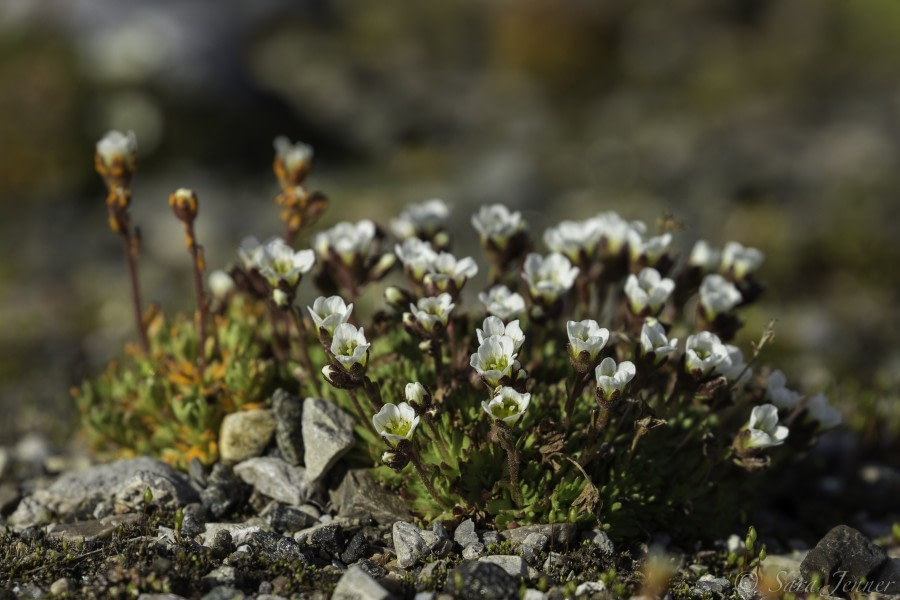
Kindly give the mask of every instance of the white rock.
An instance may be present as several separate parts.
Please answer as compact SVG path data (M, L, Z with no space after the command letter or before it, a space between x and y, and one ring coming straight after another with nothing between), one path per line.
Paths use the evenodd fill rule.
M249 459L235 466L234 471L244 482L252 486L259 492L264 495L287 504L298 506L308 501L314 496L316 489L307 478L305 468L291 465L283 460L275 457L258 457Z
M421 557L428 551L427 545L416 526L410 523L399 521L393 525L392 531L395 553L396 551L398 565L402 568L406 569L416 564Z
M353 565L349 567L338 582L334 590L331 600L387 600L393 596L375 580L358 566Z

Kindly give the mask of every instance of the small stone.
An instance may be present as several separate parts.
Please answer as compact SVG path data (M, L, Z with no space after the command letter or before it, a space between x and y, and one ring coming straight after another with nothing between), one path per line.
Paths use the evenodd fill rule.
M237 584L240 576L237 570L232 566L221 566L214 569L201 578L201 582L209 587L220 586L233 586Z
M0 483L0 515L7 515L16 505L20 501L21 495L18 486L9 482Z
M276 421L275 437L277 446L282 457L285 461L293 465L302 465L304 454L302 426L303 401L299 397L279 388L273 395L273 411Z
M365 571L357 566L351 566L343 575L335 587L331 600L387 600L394 597Z
M280 533L292 533L310 527L318 521L311 514L299 508L288 506L282 504L274 503L271 508L266 511L264 515L274 530Z
M535 551L542 551L549 545L549 537L543 533L533 532L526 536L521 545L526 548L529 548Z
M339 557L343 551L345 546L345 541L343 531L338 525L330 524L326 524L312 532L309 538L309 543L315 547L326 555L333 558Z
M244 593L230 585L220 585L215 587L202 597L201 600L243 600L247 597Z
M462 564L449 573L444 590L460 600L505 600L518 597L519 585L518 580L496 564L482 562L470 561Z
M229 531L225 530L217 530L208 546L211 550L212 556L218 559L221 559L230 554L235 548L232 537Z
M206 488L208 484L206 471L202 462L195 456L190 462L188 466L188 473L192 482L201 488Z
M185 600L183 596L167 593L142 593L138 596L138 600Z
M856 582L863 578L869 579L888 559L884 550L873 543L857 530L845 525L839 525L830 530L807 555L800 566L801 574L805 581L810 581L813 574L818 572L827 582L842 579L847 583Z
M137 522L140 518L139 514L132 513L123 515L108 517L101 520L90 520L61 524L52 524L48 530L50 537L71 542L96 541L109 539L115 531L124 525Z
M227 414L224 418L221 425L219 440L219 451L221 460L228 462L240 462L260 455L272 439L276 426L275 418L271 410L265 409L254 409Z
M304 447L304 461L310 481L318 481L354 444L354 419L334 403L322 399L309 397L304 400L302 412L302 435Z
M49 590L51 595L56 596L60 596L67 595L72 589L72 581L68 578L64 577L59 579L58 579L51 584Z
M369 550L369 546L362 531L357 531L346 545L345 549L341 555L341 560L346 564L351 564L366 556Z
M500 543L500 537L499 532L493 530L489 530L482 533L482 539L483 543L487 546L494 545Z
M475 559L479 557L483 554L485 550L485 546L480 542L473 542L464 547L462 551L462 557L467 560L471 560Z
M253 551L258 555L262 555L270 559L283 560L299 560L308 564L309 560L302 547L293 539L274 533L263 531L255 531L249 535L248 544Z
M200 492L200 500L203 506L211 513L214 518L221 518L235 511L244 505L250 494L250 488L234 472L231 467L222 463L216 463L207 477L208 487Z
M205 510L201 504L197 503L193 503L184 507L183 512L183 519L181 529L181 534L184 538L191 539L203 532L205 528L206 518Z
M232 539L233 545L241 545L248 542L252 534L261 530L259 526L250 525L239 523L207 523L201 538L200 544L207 547L213 547L214 542L219 533L223 531L227 532Z
M526 589L522 597L522 600L545 600L547 597L547 595L539 590L530 588Z
M387 575L387 570L370 560L365 558L357 561L355 566L359 567L371 577L376 579L384 577Z
M428 550L427 546L417 527L411 523L403 522L396 522L393 526L392 531L394 547L397 557L397 562L400 567L406 569L415 565L418 561Z
M112 501L125 507L138 508L143 505L145 491L149 486L153 499L153 504L166 507L182 506L197 499L197 492L191 487L188 477L162 462L145 457L118 461L64 474L48 487L37 491L22 500L9 519L10 525L17 529L48 522L54 516L66 516L74 514L92 514L99 502Z
M546 535L555 548L562 547L574 543L576 539L577 529L576 525L572 523L562 523L558 524L545 524L529 525L507 530L500 533L501 538L508 540L515 545L521 545L529 534L534 533L540 533Z
M367 469L355 469L347 472L337 490L331 494L331 501L336 508L338 516L359 519L366 519L371 518L382 525L391 525L397 521L408 521L411 516L403 501L394 494L388 492L374 481Z
M890 558L872 578L871 583L867 589L873 592L894 595L900 595L900 558Z
M235 466L234 471L242 480L252 486L259 492L278 501L293 505L298 505L311 499L317 489L309 481L303 468L291 465L281 459L272 457L259 457L249 459Z
M711 597L717 599L725 598L729 593L731 589L731 584L727 579L707 574L701 577L690 590L692 596L699 598L706 598Z
M462 547L464 548L474 543L478 543L480 541L478 535L475 531L475 523L470 519L466 519L459 524L454 532L454 541Z
M597 529L596 529L583 533L582 538L590 542L590 544L598 549L601 555L607 556L611 556L615 554L615 550L614 545L605 531Z
M564 554L554 552L550 552L544 562L542 566L543 571L548 572L552 570L562 570L571 562L570 558Z
M514 555L494 555L482 557L477 561L481 563L491 563L499 566L510 575L516 577L527 577L529 574L529 567L522 557Z

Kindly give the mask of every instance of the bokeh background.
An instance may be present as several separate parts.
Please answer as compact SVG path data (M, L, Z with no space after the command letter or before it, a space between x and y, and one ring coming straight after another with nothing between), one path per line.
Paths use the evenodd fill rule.
M765 251L766 300L748 313L745 343L758 336L769 319L778 319L777 341L764 358L786 370L793 386L829 394L868 453L898 461L900 365L900 241L900 4L895 0L565 0L458 0L454 2L339 0L91 0L4 0L0 5L0 406L0 444L10 444L35 431L59 441L77 438L77 416L67 388L99 370L134 335L120 241L106 228L103 184L93 171L93 143L110 128L136 131L141 151L132 212L145 240L139 269L145 296L170 312L192 308L189 267L179 228L165 201L176 187L192 186L200 196L199 234L211 268L232 262L241 237L278 233L271 142L279 133L312 144L317 152L311 185L328 193L333 203L320 225L369 216L384 225L406 203L437 196L450 202L461 251L477 252L468 216L484 202L503 202L524 211L536 234L562 218L586 218L606 209L651 223L667 212L684 224L677 243L686 251L698 237L720 245L732 238Z

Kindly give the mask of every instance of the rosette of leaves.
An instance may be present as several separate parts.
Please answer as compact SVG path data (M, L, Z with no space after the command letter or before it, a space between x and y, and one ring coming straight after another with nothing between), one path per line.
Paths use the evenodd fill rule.
M110 363L104 373L73 390L90 443L100 452L115 455L150 454L184 469L194 457L206 464L214 462L218 455L217 438L222 419L229 413L259 405L268 399L277 386L287 380L285 367L274 360L271 349L271 331L262 303L236 296L223 313L214 317L213 335L206 341L207 367L201 372L197 366L198 338L195 324L189 316L180 314L169 320L159 314L149 326L150 353L146 354L133 347L127 347L124 356Z

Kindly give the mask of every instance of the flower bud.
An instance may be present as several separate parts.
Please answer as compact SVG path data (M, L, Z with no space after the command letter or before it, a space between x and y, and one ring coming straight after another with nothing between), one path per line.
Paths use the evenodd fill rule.
M186 223L190 223L195 220L198 212L198 199L196 194L193 190L185 188L180 188L170 195L169 200L169 204L177 218Z
M406 452L399 451L395 449L384 451L381 458L385 465L396 471L401 471L410 462L410 458Z

